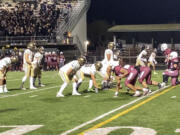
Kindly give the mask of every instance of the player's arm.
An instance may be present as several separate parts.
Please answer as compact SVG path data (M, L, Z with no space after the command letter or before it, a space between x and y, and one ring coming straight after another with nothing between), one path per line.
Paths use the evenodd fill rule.
M95 77L95 75L91 73L91 78L93 82L93 84L96 88L100 88L97 83Z
M118 90L122 88L122 87L120 83L121 83L121 77L120 76L116 76L116 80L117 82L116 87L117 91L120 91Z
M29 54L25 54L25 59L28 64L31 65L31 61L29 59Z
M109 62L111 59L111 54L109 53L107 54L106 55Z
M121 71L122 75L120 78L123 78L127 76L128 75L128 71L126 69L122 68L121 67L120 73Z
M71 68L69 68L66 74L68 75L66 76L70 76L72 73L73 69Z

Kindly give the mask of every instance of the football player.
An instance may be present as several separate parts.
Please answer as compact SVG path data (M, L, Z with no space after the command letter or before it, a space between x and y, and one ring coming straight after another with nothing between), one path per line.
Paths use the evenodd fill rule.
M28 77L30 77L30 89L37 89L37 88L33 86L33 79L34 73L33 69L34 70L32 65L34 53L35 48L35 44L34 42L30 42L29 44L28 42L27 48L24 53L23 60L23 70L25 71L25 75L22 79L22 83L20 87L20 89L26 90L26 88L24 88L24 84Z
M149 46L146 46L146 48L140 52L140 53L137 57L136 62L136 66L145 66L147 62L146 55L147 57L148 52L147 51L149 50Z
M78 87L79 87L81 83L84 79L84 75L85 76L90 78L89 83L88 91L93 91L92 87L93 87L94 84L96 94L100 88L97 83L96 81L95 74L102 68L102 64L101 62L97 62L94 64L86 64L83 66L81 68L77 73L79 79L78 83Z
M80 57L76 60L74 60L66 64L62 67L60 68L59 73L59 74L61 78L64 83L61 86L59 91L56 96L57 97L64 97L63 92L64 90L72 79L74 81L73 84L73 88L72 95L81 95L81 94L77 92L78 79L77 78L76 74L79 69L85 64L86 60L87 59L83 56Z
M34 85L37 77L38 77L38 85L41 87L43 87L46 86L41 83L41 76L42 72L41 74L42 65L42 61L44 53L44 47L39 47L37 52L35 53L33 61L34 71Z
M151 67L152 65L154 72L154 74L158 74L157 73L155 70L155 66L157 63L156 58L155 60L156 56L157 50L156 47L152 52L148 60L148 67Z
M108 87L108 84L110 80L111 73L112 67L112 65L114 61L113 55L114 57L113 52L114 46L114 42L109 42L108 45L108 49L106 49L104 55L104 60L103 58L102 63L103 67L101 68L100 75L104 78L102 83L103 87L102 87L103 89Z
M128 70L128 74L125 81L125 85L129 88L135 92L136 93L132 96L140 96L141 94L139 90L143 91L143 95L146 95L148 93L148 89L147 88L143 88L139 86L135 85L138 75L139 71L138 71L139 69L136 65L136 67L128 65L125 65L124 68Z
M6 57L0 60L0 93L5 93L10 92L7 90L6 83L6 75L8 71L8 67L13 63L16 63L18 61L18 57L14 56L10 56L12 57Z
M178 80L179 72L179 64L178 53L174 51L172 52L171 52L169 56L169 60L170 64L169 65L169 69L166 69L163 73L163 85L167 85L166 84L168 81L168 77L171 77L171 82L172 86L177 85L178 82L179 84Z
M167 65L169 70L170 66L170 54L172 51L172 50L168 48L168 44L164 43L162 44L161 45L161 50L163 53L165 57L165 62Z
M147 89L148 89L149 92L151 92L151 91L148 86L149 85L154 85L159 87L160 88L161 88L161 84L155 81L151 80L151 71L150 67L144 66L146 67L136 67L140 69L137 69L140 71L138 79L139 83L142 84L143 87Z

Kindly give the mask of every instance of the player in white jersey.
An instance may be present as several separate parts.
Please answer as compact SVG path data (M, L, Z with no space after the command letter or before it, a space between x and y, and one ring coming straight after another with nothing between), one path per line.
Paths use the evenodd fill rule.
M33 52L35 49L35 43L31 42L30 42L27 47L27 48L24 53L23 60L23 69L25 73L25 75L22 79L22 83L20 89L26 90L25 89L27 88L24 88L24 84L28 77L30 77L30 89L38 89L34 87L33 84L34 71L33 71L34 69L32 63L33 65L32 61L33 63L34 52Z
M148 67L151 67L152 65L154 72L154 74L158 74L157 73L155 70L155 66L157 63L156 58L155 60L156 57L157 49L154 49L151 54L148 60Z
M95 74L102 68L102 64L101 62L97 62L94 64L86 64L83 66L81 68L77 73L77 74L79 81L77 89L78 89L78 88L84 79L85 76L89 78L90 78L89 83L88 91L93 91L92 86L93 88L93 84L94 85L96 93L98 92L98 88L99 90L100 88L97 83L96 81Z
M147 46L144 50L143 49L137 57L136 62L136 66L146 66L147 60L145 57L147 56L147 51L149 48L149 46Z
M59 74L61 78L64 83L61 86L59 91L56 96L57 97L64 97L63 92L64 90L72 79L74 81L73 84L73 88L72 95L81 95L81 94L77 92L78 81L77 76L76 74L79 69L85 64L86 60L86 58L82 56L79 58L77 59L79 60L74 60L66 64L62 67L60 68L59 73Z
M102 83L103 85L103 89L106 88L109 82L109 81L111 74L112 67L114 60L113 56L114 57L113 53L114 45L114 43L113 42L109 42L108 47L108 49L106 49L104 55L104 59L102 60L102 64L103 66L100 71L100 75L104 78Z
M41 87L43 87L46 86L41 83L41 76L42 62L44 51L44 47L39 47L37 52L36 52L34 56L33 63L35 69L34 70L34 86L35 84L36 79L38 76L38 85Z
M7 93L8 91L6 85L6 76L8 69L9 66L13 63L17 62L18 58L19 57L13 56L11 57L6 57L0 60L0 93Z

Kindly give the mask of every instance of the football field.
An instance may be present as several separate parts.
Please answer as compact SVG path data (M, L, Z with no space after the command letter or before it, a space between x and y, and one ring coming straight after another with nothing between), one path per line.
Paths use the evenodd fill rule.
M85 91L88 87L88 80L87 78L78 91L83 95L79 96L71 96L72 88L71 84L64 91L65 98L56 98L56 95L62 82L57 72L53 71L54 72L43 72L42 81L46 86L39 88L36 90L19 90L21 79L24 74L23 72L9 72L7 76L7 86L10 92L6 94L0 94L0 135L19 135L23 134L28 135L67 135L65 134L74 135L127 135L180 135L180 86L168 87L162 90L158 90L158 87L151 87L153 92L147 96L139 97L131 97L132 93L128 94L126 89L124 86L118 97L114 98L114 92L116 88L104 91L99 91L99 93L89 92ZM161 82L162 80L162 73L160 70L157 75L152 76L153 80ZM28 88L29 83L27 80L26 87ZM98 78L98 82L100 83L101 78Z

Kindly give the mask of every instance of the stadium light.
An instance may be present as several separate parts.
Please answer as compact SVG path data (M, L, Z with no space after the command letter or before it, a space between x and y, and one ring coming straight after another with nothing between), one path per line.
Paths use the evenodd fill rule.
M87 47L90 43L88 40L84 42L84 43Z

